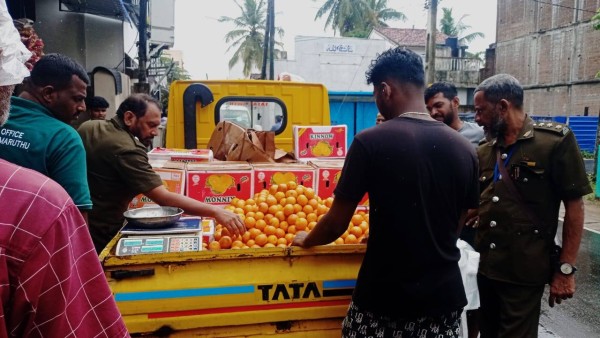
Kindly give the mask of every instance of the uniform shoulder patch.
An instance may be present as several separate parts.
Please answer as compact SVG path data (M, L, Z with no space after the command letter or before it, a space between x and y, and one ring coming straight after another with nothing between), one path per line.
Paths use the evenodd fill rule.
M570 131L570 129L567 125L559 123L551 122L541 122L539 123L534 123L533 125L536 130L552 132L560 135L563 136L567 135Z

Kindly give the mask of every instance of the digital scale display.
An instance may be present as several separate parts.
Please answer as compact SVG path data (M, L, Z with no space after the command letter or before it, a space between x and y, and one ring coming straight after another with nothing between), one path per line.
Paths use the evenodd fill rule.
M200 236L162 236L160 237L131 237L121 238L117 244L116 255L119 256L158 253L202 251L202 240Z

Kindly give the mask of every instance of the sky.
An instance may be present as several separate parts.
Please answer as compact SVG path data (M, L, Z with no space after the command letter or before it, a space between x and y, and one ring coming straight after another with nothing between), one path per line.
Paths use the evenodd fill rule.
M173 49L182 51L185 68L193 79L226 79L229 75L228 63L234 51L227 51L228 47L224 37L227 32L235 29L232 23L217 21L221 16L238 17L242 13L233 0L175 0L175 41ZM335 36L331 28L325 29L325 16L315 21L316 12L326 0L275 0L275 26L280 27L286 32L283 38L275 37L284 43L283 47L288 53L288 59L294 59L294 37L299 36ZM490 44L495 42L496 30L496 8L497 0L440 0L438 6L438 30L443 7L452 8L455 20L466 14L463 22L472 28L467 32L483 32L486 38L478 38L471 43L469 51L474 53L485 50ZM424 8L424 0L388 0L388 7L403 13L407 16L407 21L387 21L389 27L402 28L414 28L427 29L427 12ZM242 5L244 0L237 0Z

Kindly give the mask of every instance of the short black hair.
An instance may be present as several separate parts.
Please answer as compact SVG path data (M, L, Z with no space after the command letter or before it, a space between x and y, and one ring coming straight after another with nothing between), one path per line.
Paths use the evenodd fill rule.
M420 56L414 52L403 47L396 47L387 50L377 55L376 59L373 60L365 74L366 78L367 84L379 85L387 79L390 78L402 83L409 83L423 88L425 84L425 78L423 62Z
M456 87L452 83L446 82L437 82L426 88L424 97L425 103L438 93L442 93L445 98L451 100L458 95Z
M70 57L56 53L44 55L34 66L27 81L30 86L43 87L50 85L59 90L64 89L71 85L72 76L75 75L89 86L90 80L84 68Z
M86 106L88 109L99 108L105 109L109 107L109 105L108 101L104 98L100 96L95 96L93 97L87 97L85 101L86 102Z
M144 116L148 108L148 104L155 104L162 112L162 107L159 101L147 94L141 93L136 93L138 94L133 94L128 97L120 104L116 114L122 120L126 111L131 111L139 118Z

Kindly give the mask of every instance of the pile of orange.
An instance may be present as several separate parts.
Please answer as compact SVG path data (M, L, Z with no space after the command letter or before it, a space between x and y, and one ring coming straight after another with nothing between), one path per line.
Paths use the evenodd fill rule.
M291 182L272 185L269 189L265 189L246 200L235 198L225 208L239 215L244 222L247 230L242 236L232 236L226 228L219 224L215 228L214 240L207 245L208 250L271 247L286 247L290 245L297 231L311 231L317 223L329 210L333 201L332 197L322 199L316 195L314 189ZM353 216L348 228L341 237L331 244L359 244L368 234L369 214L364 211L357 211Z

